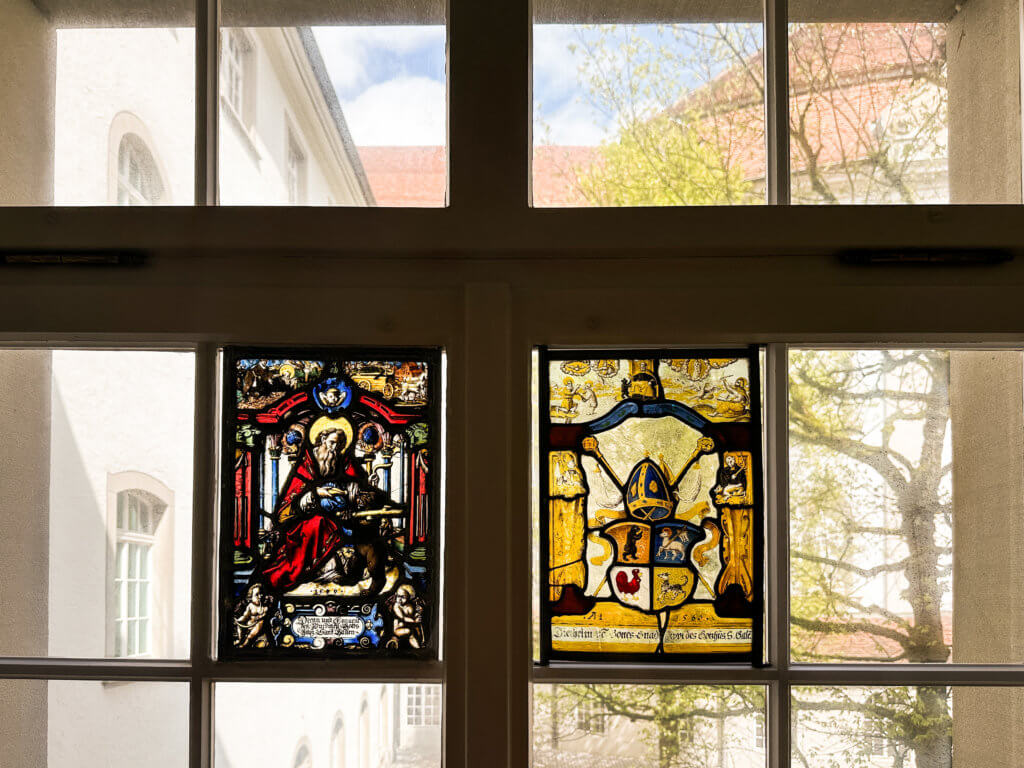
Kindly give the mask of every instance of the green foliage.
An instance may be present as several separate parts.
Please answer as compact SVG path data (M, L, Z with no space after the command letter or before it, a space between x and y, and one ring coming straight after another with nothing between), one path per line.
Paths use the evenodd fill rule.
M638 120L622 126L617 141L602 144L596 160L576 175L581 194L591 203L604 206L655 206L732 204L743 201L751 193L752 185L744 180L742 170L738 165L729 166L722 152L701 137L693 121L677 115L661 114L645 120Z
M748 24L680 24L644 29L623 25L581 27L577 41L570 49L579 61L578 77L591 108L616 130L614 139L602 143L593 161L569 170L580 195L590 204L609 206L649 206L754 203L762 202L737 158L741 148L764 146L763 110L758 107L763 89L761 66L748 64L759 55L760 25ZM717 81L738 61L739 72L726 89Z

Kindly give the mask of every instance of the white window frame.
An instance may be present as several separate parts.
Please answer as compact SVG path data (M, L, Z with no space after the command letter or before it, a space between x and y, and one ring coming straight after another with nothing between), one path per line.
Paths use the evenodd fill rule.
M165 650L160 642L167 630L159 611L154 610L160 603L170 604L174 592L172 559L173 541L160 538L166 518L174 513L174 492L155 477L143 472L129 470L107 474L107 525L109 554L107 568L107 594L106 605L107 625L106 654L113 658L158 658ZM136 649L134 653L128 653L127 634L122 633L121 621L133 618L126 615L127 589L118 590L118 581L123 582L128 575L127 562L120 553L134 547L146 563L146 588L148 608L144 617L147 621L145 650ZM125 516L132 501L147 510L148 525L131 526L131 518Z
M190 686L188 766L208 768L213 764L213 696L216 682L378 681L443 684L445 768L518 768L530 763L530 682L765 684L769 768L789 766L790 687L801 684L904 685L1024 685L1024 665L791 665L789 658L786 344L1024 345L1023 267L1018 261L996 270L859 270L835 260L836 251L869 248L1014 248L1024 241L1024 217L1001 206L789 208L786 0L765 0L769 207L753 209L534 210L529 207L530 9L527 0L492 3L450 0L449 61L449 208L442 210L217 208L219 100L218 2L196 0L196 208L153 210L0 208L0 255L61 264L65 254L99 253L113 263L140 258L145 269L102 272L16 272L0 289L1 336L10 344L190 346L197 350L191 636L191 658L182 661L0 658L0 676L36 679L173 680ZM532 667L529 497L530 351L535 345L725 345L753 341L766 343L768 665L762 668L704 665ZM450 354L447 448L443 659L410 665L399 661L224 663L212 655L217 506L218 346L228 342L296 344L443 345ZM374 286L375 311L339 313L335 301L307 301L309 285ZM679 293L696 285L720 285L729 278L715 311L680 315ZM302 316L292 321L273 299L299 296ZM309 254L309 260L282 258L283 252ZM137 311L108 311L113 301Z
M604 734L607 729L609 715L598 704L591 700L586 699L578 702L575 706L574 715L575 725L578 730L594 734Z
M437 687L429 684L412 684L403 687L403 709L402 716L406 727L416 728L441 726L442 720L441 703L442 699L441 694Z
M114 590L115 613L114 618L114 657L145 657L151 655L152 647L153 558L152 553L155 537L151 534L146 534L118 527L115 555ZM129 496L130 501L139 497Z
M443 660L411 664L402 660L282 661L256 665L216 661L211 648L214 604L219 342L195 339L196 377L191 660L0 658L0 677L181 681L190 685L190 768L211 767L213 690L218 681L442 683L445 766L519 766L529 764L530 683L622 682L632 684L758 684L766 686L769 768L788 766L790 688L797 685L1024 685L1024 665L946 664L794 664L789 661L788 582L787 454L786 416L789 344L764 335L760 313L738 318L738 337L765 341L768 567L767 665L610 665L532 664L530 552L533 533L529 515L531 351L536 344L595 345L612 335L625 346L635 347L639 338L661 346L678 342L678 303L657 301L649 282L679 263L659 260L637 266L640 287L617 286L617 266L588 260L592 275L604 275L604 288L566 294L556 281L565 264L494 265L489 275L505 282L479 285L454 275L450 284L462 299L453 305L436 302L438 293L399 288L388 294L404 308L393 316L411 324L400 335L413 343L442 345L449 351L446 454ZM951 329L956 317L921 320L947 327L943 333L821 335L819 325L841 326L851 305L877 296L878 286L868 285L784 333L796 346L940 346L953 349L1024 349L1024 332L964 341ZM329 322L337 313L329 301L310 309L315 343L384 343L397 333L377 315L353 316L341 337ZM76 307L43 303L30 310L0 307L0 321L40 324L56 319L66 324L93 322L91 301ZM227 322L205 315L224 339L294 344L294 328L275 322L250 339L246 319ZM222 267L203 270L204 280L220 284L231 318L239 318L249 298L230 292L238 277L229 259ZM774 261L782 276L759 275L748 290L781 290L793 280L802 292L810 287L796 268ZM144 279L132 286L152 306L183 296L180 284L164 285ZM347 286L382 276L381 266L369 260L347 266ZM629 336L614 335L622 316L616 307L624 297L644 303L644 312L630 314ZM68 332L63 345L89 348L110 347L110 336ZM686 331L697 343L715 346L737 342L737 336L697 328ZM129 338L136 318L118 316L104 327L121 338ZM413 269L421 280L446 270L445 259L424 261ZM313 261L286 281L322 278L322 265ZM189 341L150 338L141 348L188 348ZM39 346L23 332L0 335L4 345ZM983 317L992 296L975 291L969 308ZM684 262L691 272L719 275L719 263ZM480 368L503 372L485 387L476 385ZM253 266L268 277L277 274L277 259ZM109 286L75 286L89 297ZM171 301L160 316L172 323L176 302ZM915 287L897 277L890 283L906 293ZM496 396L508 418L494 421ZM488 516L471 514L482 502L487 504ZM479 409L492 416L482 420L471 417ZM488 573L488 579L469 578L474 571ZM688 286L692 274L673 278ZM886 322L895 322L897 309L890 309ZM492 446L487 452L470 449L477 444ZM509 470L495 475L496 464Z
M298 134L291 126L292 121L286 117L286 139L284 155L284 166L283 171L288 203L298 205L306 202L308 193L307 186L308 169L307 162L307 156L300 141Z
M248 95L250 87L251 57L253 53L253 46L246 33L240 29L226 29L224 33L224 45L223 49L224 63L222 69L224 76L224 87L223 100L245 126L250 105Z

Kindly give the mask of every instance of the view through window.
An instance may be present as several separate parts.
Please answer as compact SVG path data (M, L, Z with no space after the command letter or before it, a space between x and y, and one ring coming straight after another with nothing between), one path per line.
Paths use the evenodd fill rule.
M767 145L765 52L763 9L759 3L737 0L708 9L694 3L541 0L533 5L532 116L532 205L544 207L761 204L781 189L797 204L1021 203L1021 143L1019 9L1009 0L967 3L900 1L885 9L847 4L791 3L786 49L776 52L790 84L781 123L788 135L789 179L768 179L769 162L785 148ZM221 8L217 189L225 205L445 206L447 198L447 30L444 3L431 0L311 12L307 5L285 7L259 0L232 0ZM45 14L27 0L6 0L3 103L0 202L7 205L195 204L195 10L188 1L155 6L126 0L118 5L60 0ZM295 146L302 148L306 175L301 192L295 187L291 158ZM128 165L120 142L132 135Z
M761 5L733 2L707 9L691 3L550 2L534 4L533 63L533 205L546 207L600 206L731 205L766 201L766 159L781 148L766 146L763 18ZM789 79L788 115L779 116L789 132L790 196L795 204L1020 203L1020 103L1000 98L1001 87L1018 94L1020 51L1014 31L1002 31L1002 24L1017 26L1015 4L897 3L884 11L844 4L791 3L787 50L778 54ZM985 141L1011 159L1009 173L1000 166L999 155L978 148ZM998 40L966 31L999 26Z

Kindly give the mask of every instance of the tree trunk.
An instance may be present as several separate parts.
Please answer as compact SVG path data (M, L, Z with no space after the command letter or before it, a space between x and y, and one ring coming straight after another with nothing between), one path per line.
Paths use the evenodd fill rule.
M717 734L717 744L718 768L726 768L725 720L724 712L726 707L725 694L719 694L718 705L720 711L724 713L717 720L716 724Z
M656 722L658 746L658 768L672 768L679 753L679 718L672 717L656 716ZM670 712L672 708L673 693L668 686L661 685L657 687L658 713Z
M932 388L928 395L920 462L900 503L903 535L908 548L909 560L905 574L908 583L907 598L913 610L914 623L907 649L908 662L946 662L949 654L944 639L941 613L942 591L939 566L939 549L936 544L936 517L940 508L939 488L942 478L942 451L949 419L948 406L949 361L946 353L932 353L929 360L932 371ZM952 768L951 728L947 687L917 687L915 708L918 719L905 735L914 750L916 768Z
M923 735L915 742L914 749L916 768L952 768L952 746L951 723L949 717L948 701L949 689L945 687L920 686L916 695L918 711L923 719Z
M679 751L679 735L673 719L658 720L658 768L673 768Z

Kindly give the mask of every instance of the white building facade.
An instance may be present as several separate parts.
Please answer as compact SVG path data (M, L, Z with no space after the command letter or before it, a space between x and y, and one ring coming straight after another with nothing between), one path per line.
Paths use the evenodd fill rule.
M53 201L59 205L132 204L191 205L194 199L194 131L195 117L194 30L186 28L126 28L122 29L58 29L56 33L56 75ZM224 29L221 36L222 88L219 117L220 199L223 204L373 205L373 197L312 33L307 27Z

